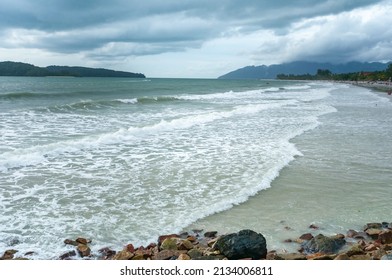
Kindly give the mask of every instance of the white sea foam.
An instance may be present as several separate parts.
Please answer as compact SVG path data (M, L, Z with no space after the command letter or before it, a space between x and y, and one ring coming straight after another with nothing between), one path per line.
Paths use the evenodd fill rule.
M131 99L116 99L117 101L128 104L136 104L138 102L137 98L133 98Z

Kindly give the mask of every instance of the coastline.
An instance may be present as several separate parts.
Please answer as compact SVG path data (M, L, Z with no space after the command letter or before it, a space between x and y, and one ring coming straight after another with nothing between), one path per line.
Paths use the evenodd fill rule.
M344 224L338 229L332 232L330 228L327 228L328 223L333 226L333 221L329 220L325 220L326 215L322 214L318 215L314 213L311 214L303 213L304 216L295 216L299 219L293 219L287 218L282 215L272 216L281 209L277 209L277 204L269 206L271 208L264 208L264 210L272 210L268 211L255 212L251 209L248 208L255 220L254 222L263 225L263 220L259 220L262 215L264 216L271 215L270 219L274 219L278 225L275 230L284 232L287 237L286 239L279 237L279 243L276 247L271 247L269 253L273 254L275 253L278 255L287 254L286 245L294 248L294 251L297 251L300 246L298 245L297 240L301 236L303 232L310 233L315 237L316 234L323 234L328 235L335 234L338 232L345 232ZM304 161L304 157L299 157L299 159L294 161L287 167L282 171L283 176L280 176L277 181L279 182L274 181L273 185L276 185L277 188L273 187L262 192L263 199L268 201L270 197L271 193L285 192L286 199L282 200L278 200L282 204L286 204L282 210L289 211L299 208L306 211L312 209L312 213L314 210L314 201L313 204L309 204L309 201L304 199L309 196L310 189L303 186L303 181L292 182L292 174L287 177L287 170L292 173L293 171L298 171L295 167L301 166L301 161ZM348 223L347 228L353 228L358 229L362 223L363 225L365 221L371 221L376 220L380 221L385 219L386 221L390 218L383 215L378 216L376 215L371 218L362 217L363 213L362 208L355 208L348 206L351 210L351 212L349 217L346 212L342 214L346 216L345 218L352 223ZM7 252L9 253L3 255L9 256L13 255L12 258L16 259L25 257L29 258L31 252L32 259L34 259L34 251L27 252L27 250L16 252L12 255L12 246ZM63 247L73 253L77 259L82 258L78 254L78 250L73 247L69 247L74 245L70 244L66 244ZM332 212L327 214L333 218L334 216L329 214L334 212L330 210L335 207L329 205L322 202L320 206L324 212ZM192 240L192 236L196 236L197 242L202 243L207 240L201 232L198 237L190 230L190 237ZM302 143L298 143L298 139L302 141L303 135L294 140L293 142L300 147L305 147L305 149L300 148L302 152L302 150L307 151L308 147ZM266 231L273 229L270 227L264 230L262 229L256 229L264 235L274 236ZM97 249L99 248L94 248L93 251L92 256L98 257L103 255L104 249L101 254ZM341 193L347 192L348 189L344 190L342 184L334 184ZM305 134L305 138L310 138L306 141L310 142L314 142L312 137L308 136L314 134L313 131ZM351 194L350 199L354 200L360 198L360 196L354 193L355 194ZM298 191L302 193L302 198L301 196L296 200L292 199L294 195L298 195ZM295 176L302 176L307 177L307 173L300 172L296 172L298 174ZM318 180L310 180L312 185L321 183ZM321 196L324 194L330 195L329 192L320 193L321 189L317 190L317 192ZM309 229L310 232L306 232L306 228L308 227L311 222L314 226ZM367 201L367 202L371 209L371 203L377 204L377 201ZM200 227L198 228L212 229L215 227L211 226L209 227ZM373 239L369 239L367 244L371 246L370 242L374 243ZM228 233L219 229L218 231L223 234ZM305 164L307 171L311 165ZM346 201L341 201L341 204L346 206ZM375 113L376 111L374 107L370 113ZM225 228L226 224L223 220L222 226ZM141 252L140 247L139 247L134 250ZM107 252L114 252L109 247ZM86 257L86 259L95 259L90 256ZM323 128L321 125L318 129L317 133L319 133L319 130ZM373 184L374 182L371 178L367 183L371 182ZM293 185L295 188L297 183L298 187L296 188L290 189ZM115 253L123 252L125 250L120 250ZM71 240L72 243L76 242L80 243L75 240ZM352 222L353 221L357 222L354 226ZM231 228L228 232L234 232ZM186 237L180 235L180 239L184 239L181 237ZM253 201L257 200L256 198L252 198ZM249 228L253 228L253 225L250 225ZM149 248L149 249L153 249L157 246ZM70 260L74 257L69 256ZM324 116L322 122L324 124ZM264 197L265 193L268 195ZM94 239L92 243L94 246ZM78 243L76 247L80 246ZM376 109L380 109L380 105L379 107ZM324 130L328 131L328 129L324 129ZM324 161L327 158L323 158ZM304 204L298 204L299 202ZM359 210L362 210L361 214ZM16 239L15 242L19 242ZM4 252L0 252L0 255ZM66 255L64 259L67 259ZM210 253L212 251L207 251ZM303 224L306 223L306 226ZM292 169L293 165L294 169ZM218 218L220 217L218 214ZM133 246L129 246L130 248ZM310 197L311 199L311 192ZM249 205L248 203L245 204Z
M379 92L384 92L388 93L392 92L392 84L388 82L379 82L375 81L369 82L371 81L366 82L348 81L344 82L343 83L366 88Z
M319 226L312 224L308 227L309 231L299 236L284 240L283 243L292 243L296 245L298 251L289 253L284 250L269 250L267 242L262 234L249 230L242 230L236 233L221 235L216 231L206 232L202 230L159 236L157 242L135 248L133 244L126 244L122 250L116 251L107 246L96 251L92 251L90 245L94 241L80 236L74 240L70 239L64 240L64 249L67 251L53 260L190 260L392 260L392 223L385 222L377 223L373 222L365 224L361 231L350 229L344 234L340 233L332 236L327 236L319 232ZM28 260L36 253L32 251L20 252L11 248L2 253L0 260ZM290 231L286 226L285 230Z

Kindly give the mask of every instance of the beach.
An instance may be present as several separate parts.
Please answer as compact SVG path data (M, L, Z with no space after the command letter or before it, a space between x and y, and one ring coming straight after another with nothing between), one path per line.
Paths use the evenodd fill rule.
M129 243L136 249L157 242L158 236L188 232L193 237L195 229L224 235L250 229L265 236L269 252L280 254L299 252L298 242L284 242L297 239L306 233L328 236L346 235L349 229L361 232L366 224L376 222L385 230L382 222L390 223L391 173L391 101L385 93L377 94L360 87L322 82L318 83L269 81L243 81L239 82L213 81L156 80L133 83L108 80L97 89L94 80L85 79L73 81L41 79L31 83L35 88L29 92L3 92L1 107L7 110L1 113L3 146L0 155L0 169L2 177L2 221L0 241L0 253L13 250L12 258L55 259L73 250L75 254L69 258L82 258L72 246L64 243L64 239L75 240L81 236L93 241L88 245L94 257L103 256L98 251L106 247L118 254ZM18 86L19 80L9 81L11 86ZM53 82L59 92L53 93ZM371 238L363 249L370 245Z

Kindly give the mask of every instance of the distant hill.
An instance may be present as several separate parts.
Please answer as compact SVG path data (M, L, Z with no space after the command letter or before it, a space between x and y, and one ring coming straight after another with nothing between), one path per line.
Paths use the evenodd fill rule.
M365 72L381 71L385 70L388 66L389 63L383 63L375 62L371 63L353 62L342 64L321 63L315 62L298 61L294 62L267 66L266 65L256 66L249 66L235 70L219 77L218 79L275 79L278 74L292 75L301 75L306 74L315 75L318 69L327 69L336 74L356 72L367 71Z
M100 68L75 67L65 66L56 66L40 67L25 63L17 62L6 61L4 62L0 62L0 76L30 76L34 77L53 76L62 76L85 77L117 77L140 78L145 78L145 74L111 70Z

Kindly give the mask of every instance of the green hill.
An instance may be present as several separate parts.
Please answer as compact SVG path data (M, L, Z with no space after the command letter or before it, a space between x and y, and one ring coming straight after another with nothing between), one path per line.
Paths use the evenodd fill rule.
M40 67L25 63L17 62L6 61L4 62L0 62L0 76L28 76L33 77L56 76L61 76L84 77L116 77L139 78L145 78L145 74L120 71L111 70L102 68L93 68L74 66L75 67L65 66L56 66Z

